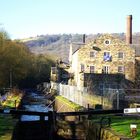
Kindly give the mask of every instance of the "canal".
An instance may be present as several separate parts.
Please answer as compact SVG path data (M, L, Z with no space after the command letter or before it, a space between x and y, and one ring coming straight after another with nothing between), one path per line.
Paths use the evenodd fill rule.
M48 121L48 117L46 116L44 121L40 121L40 116L25 115L21 115L21 116L18 122L15 127L13 134L12 140L44 140L46 139L51 140L53 139L52 132L52 127L49 123ZM47 107L48 104L47 99L45 95L39 92L33 91L29 92L26 92L24 97L23 98L22 102L21 109L28 111L43 112L47 112L53 109Z
M33 91L35 92L29 92L25 94L25 96L23 100L22 107L23 109L29 111L44 112L52 111L52 108L47 107L48 105L48 101L45 95L40 93L41 92L37 92ZM21 117L21 121L37 121L41 118L39 116L23 115ZM48 120L48 117L45 117L45 120Z

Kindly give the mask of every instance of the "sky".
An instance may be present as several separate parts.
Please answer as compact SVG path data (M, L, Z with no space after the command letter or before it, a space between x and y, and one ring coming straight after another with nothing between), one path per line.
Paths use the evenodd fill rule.
M7 31L11 39L18 39L32 37L39 35L52 34L59 34L70 33L74 34L77 33L81 34L85 33L85 34L108 33L119 33L126 32L126 15L133 15L133 32L140 32L140 0L0 0L0 29L3 29Z

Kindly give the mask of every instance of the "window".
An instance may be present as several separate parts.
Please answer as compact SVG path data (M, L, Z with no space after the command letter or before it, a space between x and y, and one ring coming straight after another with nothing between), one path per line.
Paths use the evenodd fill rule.
M110 56L110 52L104 52L104 56Z
M84 72L85 69L84 64L81 64L81 72Z
M96 52L92 51L91 53L90 51L90 58L94 58L96 56Z
M118 66L118 72L120 73L124 73L124 66Z
M109 73L109 66L103 66L102 73Z
M94 66L90 66L90 73L94 73L95 71L95 67Z
M52 73L52 74L56 74L57 70L56 67L51 67Z
M119 52L118 54L118 58L123 59L124 57L124 53L123 52Z
M105 40L104 43L105 45L109 45L110 44L110 40Z
M110 52L104 52L104 56L103 57L104 61L111 61L112 57L111 58Z

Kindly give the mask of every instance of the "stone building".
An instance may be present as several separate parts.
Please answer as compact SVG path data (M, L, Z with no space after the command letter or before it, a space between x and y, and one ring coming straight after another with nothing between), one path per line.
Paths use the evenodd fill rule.
M66 63L61 60L57 60L56 63L57 64L53 67L51 67L51 81L58 83L63 83L67 84L68 83L69 75L70 75L69 72L69 64Z
M108 34L105 34L92 41L81 47L77 50L70 56L71 60L71 67L69 72L73 74L74 76L69 80L69 84L72 85L79 87L97 87L94 89L98 89L98 87L103 88L113 88L115 89L124 87L128 84L133 83L135 79L135 50L129 45L122 41Z
M140 67L140 50L138 53L139 47L136 51L136 45L132 44L132 15L128 15L130 16L127 16L126 37L126 41L123 41L109 34L104 34L91 41L87 43L85 40L85 34L83 37L83 42L80 44L78 49L73 51L73 46L72 42L70 45L69 58L69 64L66 64L62 62L57 63L57 66L52 68L51 79L51 81L57 82L60 83L60 82L78 87L79 89L84 87L88 88L89 91L93 92L93 91L98 94L99 93L100 94L103 89L126 89L134 87L134 85L137 85L135 81L140 81L139 75Z

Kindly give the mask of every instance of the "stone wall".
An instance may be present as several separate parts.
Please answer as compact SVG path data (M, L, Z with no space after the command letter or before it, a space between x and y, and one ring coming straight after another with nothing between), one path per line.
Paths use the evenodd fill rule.
M61 96L57 96L55 97L55 101L54 110L57 112L74 112L79 110L83 110L84 108L79 105L77 105L77 104L72 102L65 98ZM77 117L73 116L69 116L65 117L59 118L61 120L65 120L74 121L79 119L79 117L75 116Z
M86 128L83 122L77 122L73 121L75 122L63 121L57 121L57 135L62 138L69 139L74 139L85 140L86 138Z
M89 120L78 121L72 122L59 120L58 122L57 120L57 135L61 138L70 139L91 140L132 140L132 139L119 134L119 133L114 132L110 127L106 128L101 128L100 125Z
M99 140L97 139L104 140L131 140L133 139L120 135L112 130L108 127L109 128L101 128L99 124L93 123L92 121L88 121L86 128L87 132L87 135L86 140Z
M135 84L136 88L140 88L140 57L136 57L136 63L135 67L136 73Z
M79 120L79 117L67 117L57 118L56 126L57 132L56 132L59 138L68 138L70 139L75 138L90 140L99 140L97 139L106 140L129 140L131 139L124 136L118 134L111 130L110 127L103 128L100 127L100 123L96 123L91 120L88 120L88 116L81 116ZM72 112L77 111L78 108L77 104L74 104L69 101L66 99L61 98L57 97L55 101L55 110L58 112Z

